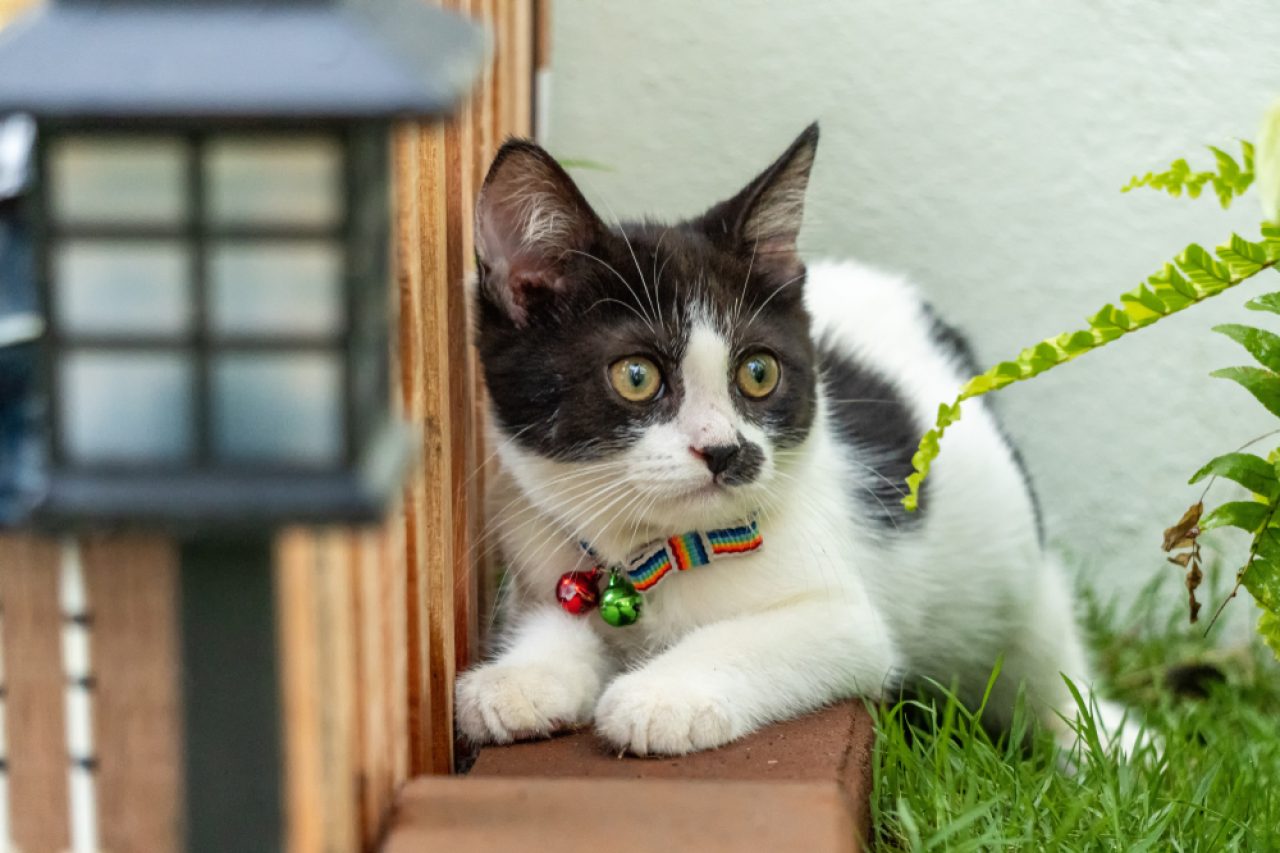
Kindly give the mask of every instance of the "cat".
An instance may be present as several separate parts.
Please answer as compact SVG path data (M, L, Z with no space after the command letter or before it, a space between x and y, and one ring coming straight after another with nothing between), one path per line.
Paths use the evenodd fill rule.
M488 393L490 433L500 469L490 489L491 523L508 574L495 655L456 681L456 719L461 732L476 743L504 743L591 724L610 746L639 755L679 754L718 747L763 726L851 697L883 698L916 683L955 684L967 702L980 702L997 659L1004 667L986 702L986 721L1006 726L1021 683L1041 720L1069 744L1077 707L1062 676L1072 679L1113 732L1124 721L1121 707L1095 699L1065 577L1043 546L1038 508L1020 459L983 401L969 401L924 487L919 511L909 514L899 502L918 440L937 410L975 370L970 350L903 278L851 261L804 263L796 246L820 131L815 122L744 189L695 218L669 225L646 221L609 228L554 159L533 142L510 140L498 152L476 201L475 341ZM663 542L688 541L705 550L716 531L735 527L755 537L738 555L667 574L639 596L639 620L621 628L563 606L556 593L565 573L573 605L590 605L613 570L627 574L656 542L658 563L680 561Z

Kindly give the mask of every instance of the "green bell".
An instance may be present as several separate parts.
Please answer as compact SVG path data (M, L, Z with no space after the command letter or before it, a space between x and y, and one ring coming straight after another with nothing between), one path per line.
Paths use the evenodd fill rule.
M640 618L642 605L642 596L621 573L614 571L600 597L599 612L604 621L614 627L623 627L633 624Z

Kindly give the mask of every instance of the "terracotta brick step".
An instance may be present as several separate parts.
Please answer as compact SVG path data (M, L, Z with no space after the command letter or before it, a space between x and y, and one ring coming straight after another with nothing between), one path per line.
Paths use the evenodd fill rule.
M678 758L643 759L611 755L591 732L579 732L550 740L484 749L468 777L425 777L414 780L402 791L384 852L505 850L598 853L706 851L856 851L868 836L873 724L861 702L851 702L769 728L721 749Z

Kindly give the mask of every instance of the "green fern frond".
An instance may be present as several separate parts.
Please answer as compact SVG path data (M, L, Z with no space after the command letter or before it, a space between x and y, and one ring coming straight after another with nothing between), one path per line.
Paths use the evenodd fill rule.
M1139 187L1149 187L1176 197L1185 193L1192 198L1198 198L1206 184L1212 187L1223 208L1227 208L1234 198L1244 194L1254 181L1254 147L1250 142L1240 140L1242 152L1240 161L1216 146L1207 146L1215 158L1216 171L1193 171L1185 159L1175 160L1166 171L1155 173L1149 172L1142 176L1134 176L1121 191L1128 192Z
M922 438L912 460L914 469L906 481L909 491L901 503L912 512L918 507L920 488L939 450L944 431L961 417L960 403L1020 381L1025 381L1219 293L1280 264L1280 224L1263 224L1261 241L1253 242L1235 235L1212 253L1194 243L1140 285L1120 297L1121 308L1108 304L1087 320L1088 328L1055 336L1023 350L1016 358L998 364L982 374L968 380L953 403L941 405L935 425Z

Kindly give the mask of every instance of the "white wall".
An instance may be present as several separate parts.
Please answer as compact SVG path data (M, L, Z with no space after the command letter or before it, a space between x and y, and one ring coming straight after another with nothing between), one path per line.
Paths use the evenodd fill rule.
M576 171L593 201L619 215L692 213L737 189L816 117L823 123L803 242L810 254L849 255L912 272L941 310L970 334L984 363L1010 356L1027 343L1074 327L1097 307L1132 287L1189 241L1215 242L1261 218L1256 199L1246 198L1225 214L1211 198L1193 202L1150 193L1119 194L1128 177L1187 154L1209 163L1201 145L1254 137L1265 106L1280 93L1280 5L1275 1L1077 2L830 0L820 2L555 0L554 82L548 145L557 156L599 160L614 171ZM1023 449L1040 492L1052 541L1085 564L1104 589L1136 589L1155 572L1170 571L1158 549L1161 533L1196 497L1185 479L1209 456L1232 448L1275 424L1240 388L1206 376L1213 367L1248 362L1241 349L1207 329L1230 318L1264 319L1239 307L1251 292L1280 288L1280 277L1271 276L1052 374L999 394L1007 426Z

